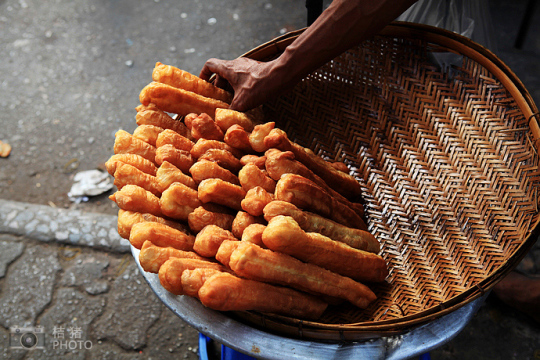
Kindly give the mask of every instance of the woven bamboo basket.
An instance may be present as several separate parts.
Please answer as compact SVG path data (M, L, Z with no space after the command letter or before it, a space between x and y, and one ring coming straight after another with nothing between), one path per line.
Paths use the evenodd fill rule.
M265 105L266 116L287 132L291 139L330 160L345 162L363 187L363 201L369 230L380 242L390 273L384 284L371 284L379 299L365 311L346 305L333 307L317 322L243 312L234 315L251 325L291 337L321 340L356 340L400 333L449 313L483 295L518 264L537 239L539 226L538 192L540 184L538 147L540 134L538 111L527 90L510 69L490 51L464 37L433 27L393 22L381 34L338 57L305 78L290 92ZM266 61L277 57L303 30L282 36L243 55L257 60ZM442 66L435 60L450 54L458 63Z

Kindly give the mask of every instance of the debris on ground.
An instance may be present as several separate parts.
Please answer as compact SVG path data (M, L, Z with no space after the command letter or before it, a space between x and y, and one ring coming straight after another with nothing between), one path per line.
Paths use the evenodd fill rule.
M87 170L76 173L73 179L74 182L68 194L70 200L77 203L87 201L92 196L98 196L112 189L114 185L110 175L106 172L98 170Z

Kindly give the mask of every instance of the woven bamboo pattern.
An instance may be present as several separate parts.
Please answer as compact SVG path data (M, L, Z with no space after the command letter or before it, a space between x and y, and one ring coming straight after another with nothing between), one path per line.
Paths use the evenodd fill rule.
M438 56L452 54L446 47L421 38L381 35L349 51L308 76L293 90L265 107L266 114L295 141L328 159L345 161L363 187L363 201L369 230L381 243L383 256L389 265L390 275L384 284L372 286L379 299L363 312L348 305L336 306L317 323L301 323L305 330L310 327L343 331L386 325L386 329L404 329L409 321L467 301L470 296L484 291L483 282L498 275L499 269L515 266L520 259L516 254L520 248L534 240L531 235L537 227L538 219L539 156L535 147L536 137L529 125L531 117L526 116L504 84L481 64L465 56L451 55L452 64L439 66Z

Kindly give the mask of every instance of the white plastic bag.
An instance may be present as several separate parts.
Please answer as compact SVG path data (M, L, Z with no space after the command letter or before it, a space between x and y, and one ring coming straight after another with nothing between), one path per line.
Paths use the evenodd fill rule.
M431 25L458 33L482 45L492 51L496 52L494 41L491 40L493 32L488 0L419 0L414 4L399 17L395 20Z

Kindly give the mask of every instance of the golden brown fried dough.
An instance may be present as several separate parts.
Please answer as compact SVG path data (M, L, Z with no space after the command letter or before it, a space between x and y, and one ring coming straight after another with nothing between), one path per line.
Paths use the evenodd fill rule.
M157 82L163 83L171 86L193 92L206 97L216 99L228 103L232 102L232 94L194 75L173 66L165 65L160 62L157 62L152 74L152 79Z
M226 267L228 268L229 264L230 257L233 251L237 248L240 243L241 242L236 239L232 240L224 240L219 247L217 252L215 256L216 260L218 261Z
M224 142L230 146L241 151L245 153L252 153L254 152L249 141L249 133L244 130L240 125L233 125L228 128L224 136Z
M341 203L334 198L327 192L313 182L301 176L294 174L284 174L276 184L275 199L289 202L304 210L316 213L323 216L331 219L343 225L354 228L366 228L362 218L354 211Z
M162 83L152 82L143 88L140 93L139 97L141 104L146 105L153 103L160 109L166 112L184 116L190 113L206 113L214 118L216 108L228 108L229 104L222 101L202 96L192 92L170 86Z
M200 289L203 285L206 280L215 275L223 272L218 270L209 268L198 268L191 270L183 270L181 277L182 288L185 295L193 297L198 299L198 293Z
M349 278L312 264L305 263L289 255L262 248L256 245L246 242L240 242L238 246L232 253L229 260L229 265L234 272L240 276L250 279L277 284L284 285L310 293L320 294L344 299L361 308L366 308L377 296L366 286Z
M192 126L192 121L198 117L199 115L195 113L191 113L184 116L184 122L187 127L187 128L191 130Z
M194 250L200 255L206 257L214 257L223 241L228 240L232 241L237 240L234 236L230 231L223 229L218 226L214 225L208 225L199 232L196 236L194 246Z
M144 172L150 175L155 176L157 171L157 168L153 161L146 159L139 155L135 154L123 153L125 154L120 154L112 155L109 159L105 164L108 172L113 177L116 169L119 164L127 164L131 165Z
M239 158L244 155L238 150L233 148L225 143L221 141L215 140L210 140L202 138L197 140L191 151L191 154L194 159L198 159L209 150L214 149L225 150L233 155L234 157Z
M195 143L186 137L179 134L174 131L169 129L165 129L157 136L156 143L156 147L160 147L169 144L175 148L179 150L187 151L189 152Z
M162 216L160 204L160 198L139 186L130 184L125 186L120 190L111 195L109 199L117 203L120 209L136 212L145 213L149 213L156 216Z
M121 237L125 239L129 239L129 235L133 224L144 221L142 215L142 213L130 211L119 209L118 214L117 226L118 232Z
M262 239L263 232L266 228L266 225L254 223L246 227L243 232L241 239L241 241L245 242L249 242L259 246L263 248L267 248Z
M178 182L183 184L193 189L197 189L197 185L193 179L189 176L185 174L179 169L175 166L167 161L163 161L163 162L158 169L156 174L156 178L160 188L161 192L165 191L172 183Z
M246 193L241 187L219 179L206 179L201 182L198 187L198 195L199 199L202 203L206 203L210 202L218 204L237 210L242 210L241 203Z
M237 174L242 167L238 158L237 158L230 152L226 150L216 149L208 149L203 155L199 157L199 161L202 160L206 160L215 162L222 167L231 171L232 173Z
M307 150L301 146L289 140L286 134L283 130L275 128L271 130L269 134L264 139L264 143L267 148L276 148L282 151L290 151L294 154L295 158L324 180L330 187L334 189L342 195L346 197L353 197L360 196L362 192L360 184L354 177L347 174L336 169L323 159L312 152Z
M351 202L332 188L327 185L325 181L314 173L303 164L295 159L294 154L290 151L283 152L279 150L272 148L265 153L267 159L265 165L267 172L272 179L279 180L283 174L290 173L299 175L312 181L322 188L337 200L353 210L361 217L363 216L364 212L361 204L356 204ZM362 228L367 229L367 227Z
M134 137L139 139L153 146L156 146L156 141L159 135L164 129L160 127L153 125L146 125L144 124L139 126L134 130L133 135Z
M195 190L181 183L173 183L163 192L159 201L162 213L170 218L187 221L189 214L203 204L198 198L198 192Z
M160 217L147 213L143 213L130 211L119 209L118 216L118 233L122 238L129 239L130 232L133 225L140 222L158 222L174 228L185 233L189 233L189 228L185 225L181 223Z
M166 161L172 164L185 173L188 173L189 169L194 163L193 159L189 151L185 151L176 149L173 145L169 144L164 145L159 147L156 151L155 161L158 165L162 165Z
M266 221L261 217L256 217L247 213L243 211L238 211L233 221L232 226L232 232L236 238L241 239L244 231L246 227L252 224L262 224Z
M162 247L154 245L151 241L147 240L142 245L139 255L139 262L145 271L153 273L158 273L161 266L170 258L187 258L203 260L208 260L192 251L179 250L172 247Z
M138 126L145 125L151 125L159 127L165 129L170 129L181 135L191 139L190 131L183 122L174 119L165 112L160 109L154 104L151 103L146 106L140 105L137 109L136 122Z
M274 200L273 194L270 194L260 186L257 186L247 191L245 197L241 202L241 206L243 210L251 215L256 216L262 216L264 207L269 203Z
M198 293L199 298L204 305L210 308L220 311L246 311L250 310L285 315L299 318L312 319L316 319L320 317L327 307L327 304L313 296L290 289L276 286L257 281L244 279L240 278L229 273L218 273L205 280Z
M334 240L342 242L354 248L378 254L380 250L380 244L372 234L366 231L345 226L326 218L313 213L303 211L291 203L279 200L275 200L266 205L263 211L265 220L269 221L273 218L280 215L289 216L295 220L304 231L309 232L315 232L326 236Z
M368 252L352 248L346 244L331 239L318 233L306 233L291 216L275 216L270 222L263 233L262 239L265 245L272 250L290 255L307 263L313 264L358 281L377 282L384 281L388 273L386 263L381 256Z
M195 237L161 223L153 222L140 222L132 226L129 239L132 246L140 250L145 241L151 241L154 245L162 247L172 247L179 250L188 251L194 250L193 248Z
M270 148L264 142L265 137L268 135L275 126L275 122L268 122L268 123L257 125L254 128L249 137L250 144L253 149L258 152L264 152Z
M215 115L215 119L216 123L221 129L224 133L230 128L234 125L240 126L248 132L248 133L252 131L254 126L252 121L249 116L244 113L240 112L230 109L221 108L216 110Z
M261 156L249 154L245 155L240 158L240 164L244 166L248 164L252 164L258 167L259 169L264 170L265 168L266 156Z
M119 190L126 185L133 184L141 187L148 191L157 196L161 196L161 189L157 180L155 176L150 175L129 164L121 164L119 167L118 165L114 174L114 184Z
M192 212L188 216L188 223L191 230L196 233L200 231L208 225L214 225L226 230L231 230L232 226L235 216L225 212L211 211L214 209L208 209L208 204L206 204L197 208Z
M240 185L240 182L237 176L230 171L220 166L217 162L201 159L193 164L189 171L191 174L194 181L198 183L206 179L214 178L218 178L236 185Z
M200 139L203 138L208 140L212 140L223 141L224 137L224 133L210 116L206 113L202 113L196 118L192 120L191 125L192 136L196 139Z
M186 270L192 270L198 268L209 268L221 271L228 271L223 265L214 262L196 259L178 258L170 258L159 268L159 278L162 285L166 290L176 295L183 295L183 289L181 279L182 273Z
M238 178L242 187L246 192L253 188L258 186L263 188L269 193L273 194L275 190L276 185L276 181L270 177L262 170L254 164L246 164L241 169L238 174Z
M139 155L148 160L152 162L155 162L156 151L155 147L141 140L134 137L126 131L122 130L118 130L115 134L114 153L117 154L134 154Z
M330 165L337 170L347 174L349 174L349 169L345 163L337 161L338 162L331 162Z

